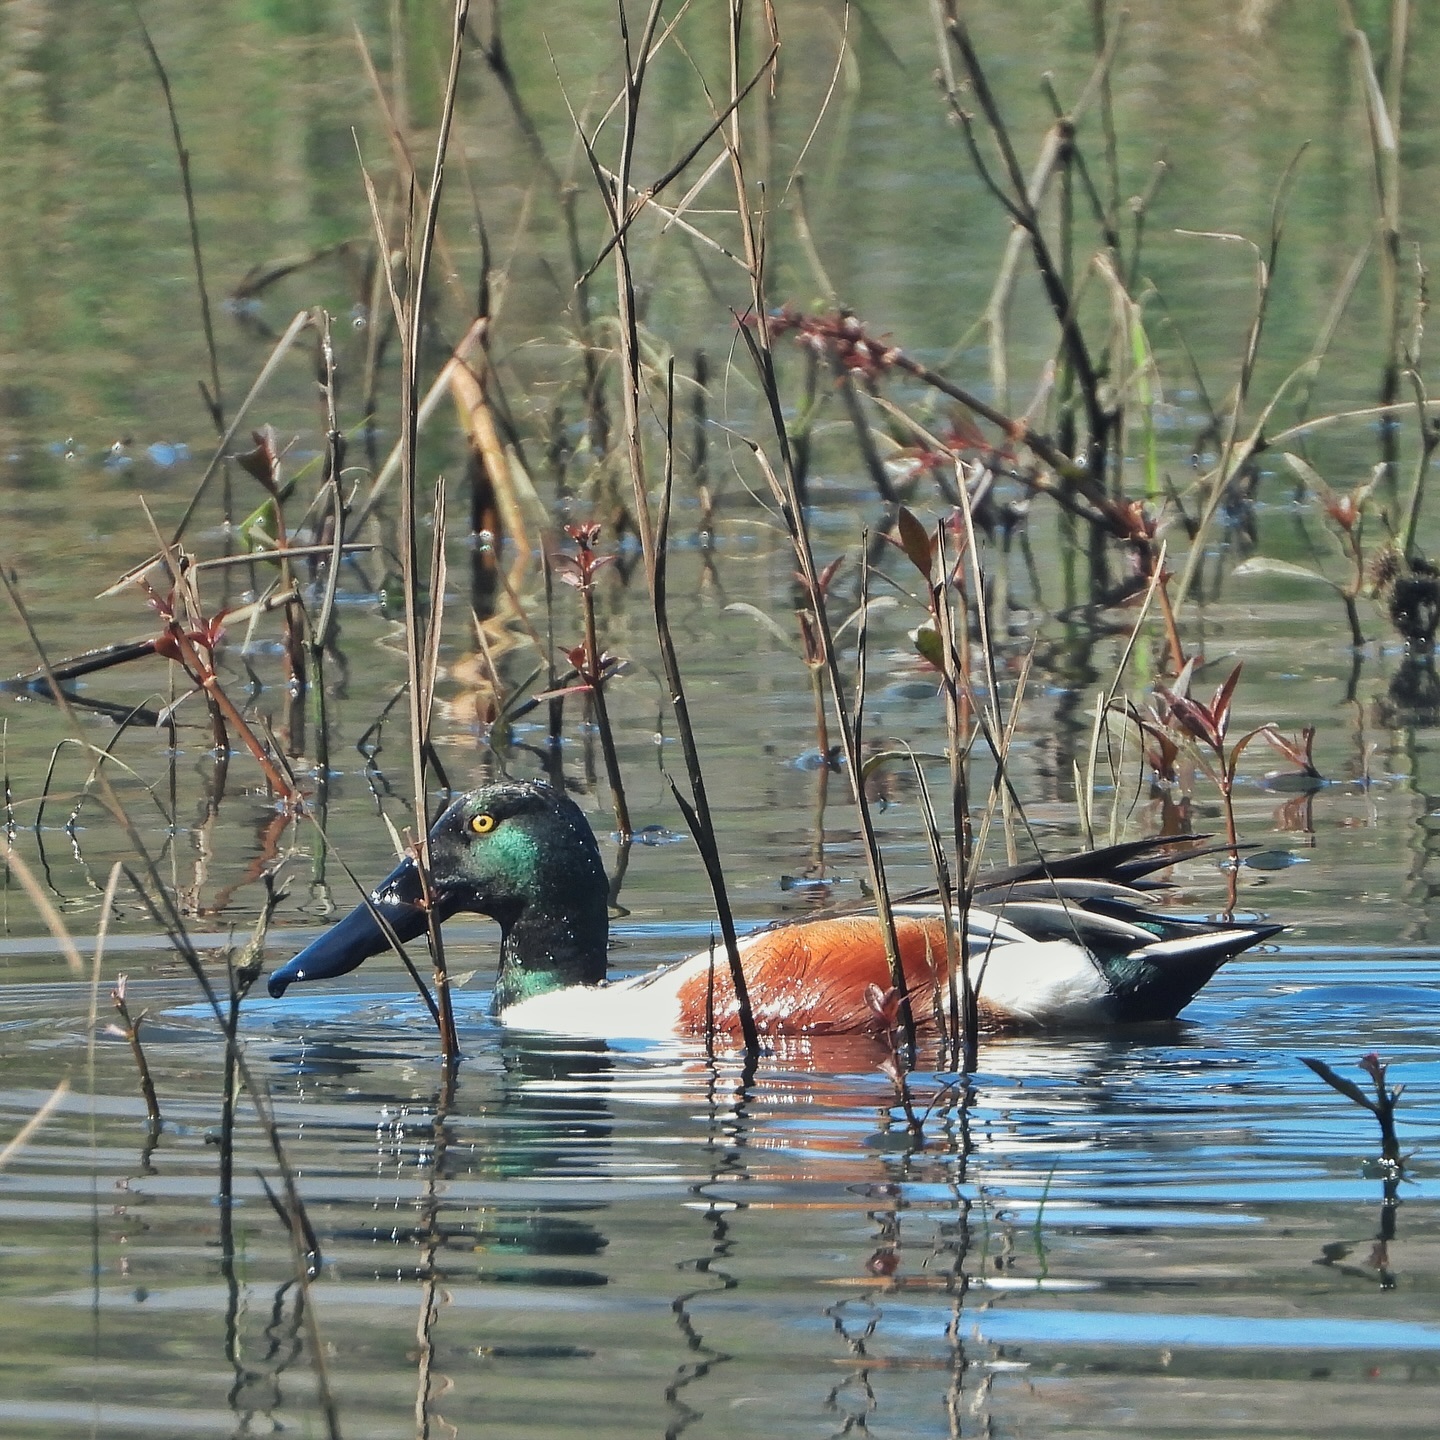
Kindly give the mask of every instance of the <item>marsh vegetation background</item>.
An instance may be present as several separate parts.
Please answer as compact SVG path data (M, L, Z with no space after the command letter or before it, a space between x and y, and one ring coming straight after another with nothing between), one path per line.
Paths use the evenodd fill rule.
M0 1145L0 1424L3 1434L681 1435L1430 1436L1437 1404L1435 879L1440 690L1423 637L1396 629L1393 590L1440 553L1430 470L1428 271L1440 210L1440 29L1423 5L1282 3L728 4L663 5L629 147L622 144L627 45L613 3L472 4L448 105L453 13L447 4L151 4L129 7L30 0L0 9L0 563L14 588L0 620L6 877L0 899ZM229 1006L225 944L242 944L272 905L267 963L279 963L393 863L396 833L414 825L401 473L371 494L404 430L405 368L382 256L405 296L442 122L454 116L413 370L422 397L458 346L471 367L418 430L415 610L440 622L427 801L495 775L558 773L592 818L616 882L613 969L637 972L708 943L715 905L668 777L685 775L640 552L623 402L627 354L639 365L637 435L658 496L668 362L676 371L668 604L733 910L748 925L865 895L871 875L833 712L821 737L793 544L751 446L779 449L748 341L757 331L728 136L761 228L779 396L818 565L845 557L825 596L837 629L868 592L864 755L913 748L936 795L949 795L944 684L924 658L925 584L889 534L902 502L929 527L953 517L958 485L992 477L978 538L989 639L974 646L974 712L1017 716L1004 759L1015 807L991 806L995 763L977 746L970 788L987 858L1188 828L1225 833L1226 805L1189 742L1170 765L1119 716L1097 750L1095 712L1112 693L1161 723L1184 658L1204 699L1243 661L1231 738L1268 723L1313 765L1257 742L1240 759L1232 799L1246 862L1194 861L1175 874L1177 909L1262 915L1292 927L1277 946L1234 963L1162 1034L984 1040L967 1085L952 1055L922 1052L908 1082L927 1118L916 1136L873 1042L793 1040L759 1055L508 1036L486 1016L496 933L480 922L447 927L463 1063L443 1068L434 1027L403 969L379 958L339 985ZM1096 369L1091 413L1032 245L1019 245L1004 307L995 298L1012 236L1004 154L948 21L960 19L1025 176L1083 96L1083 115L1035 210ZM934 880L915 772L884 762L864 786L893 889ZM584 685L582 593L546 577L591 521L608 556L592 590L605 700L569 693L555 730L541 692ZM624 161L641 193L710 133L686 167L627 227L636 337L628 351L602 187ZM1370 1051L1398 1084L1402 1181L1368 1115L1301 1064L1316 1056L1363 1085ZM1109 416L1099 499L1024 442L931 383L935 376L1081 459L1097 413ZM136 641L124 662L69 675L70 709L53 703L30 626L50 663ZM112 993L123 971L164 1123L152 1128ZM213 335L210 351L160 61L183 138ZM200 562L192 614L164 569L115 587L162 547ZM165 921L182 925L244 1048L230 1047ZM841 309L911 368L847 363ZM430 595L436 480L446 483L445 581ZM620 838L601 719L608 721L636 843ZM858 625L837 641L853 699ZM197 674L233 706L220 735ZM332 563L337 498L355 551ZM626 5L632 69L648 13Z

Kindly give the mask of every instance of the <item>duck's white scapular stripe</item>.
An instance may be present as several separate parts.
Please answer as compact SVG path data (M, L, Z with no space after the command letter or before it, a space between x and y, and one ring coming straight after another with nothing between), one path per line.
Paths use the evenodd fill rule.
M1116 881L1074 878L1023 881L980 889L981 903L986 906L1007 904L1012 900L1071 901L1102 900L1144 907L1147 902L1146 893Z
M967 933L972 940L994 940L1007 943L1021 943L1029 938L1024 931L1004 916L993 911L979 908L973 908L966 913ZM940 917L944 911L938 904L907 904L895 906L892 911L897 917L906 916L926 919ZM952 912L959 918L958 908Z
M1218 933L1212 933L1167 940L1154 940L1133 952L1149 960L1172 960L1234 954L1260 938L1260 932L1244 929L1236 929Z
M698 973L707 973L712 964L722 970L728 963L722 947L713 951L707 950L646 973L598 985L571 987L534 996L507 1008L499 1018L508 1027L564 1036L605 1036L621 1039L674 1038L680 989ZM741 959L767 934L764 930L739 939L737 948Z

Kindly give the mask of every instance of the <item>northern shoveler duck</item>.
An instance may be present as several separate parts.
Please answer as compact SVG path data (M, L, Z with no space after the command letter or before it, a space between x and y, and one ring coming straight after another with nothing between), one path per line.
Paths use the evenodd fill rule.
M441 921L466 910L493 917L503 930L493 1010L505 1025L540 1032L620 1038L704 1033L708 1009L720 1033L739 1034L738 1014L724 952L720 947L641 976L607 984L608 882L594 834L575 802L546 783L522 781L493 784L466 794L445 810L430 832L431 903ZM1197 922L1156 916L1149 908L1144 876L1196 850L1195 836L1140 841L991 873L979 885L987 908L971 907L967 919L972 962L978 971L981 1023L993 1030L1082 1028L1173 1019L1227 959L1279 932L1277 924ZM879 1023L866 987L890 985L880 925L873 913L778 924L742 939L740 951L757 1028L763 1034L832 1034L874 1031ZM418 868L407 858L359 906L270 977L268 991L278 999L292 983L343 975L390 946L381 918L403 943L427 929ZM903 965L919 1025L933 1024L937 969L943 973L946 935L939 905L899 903L894 912Z

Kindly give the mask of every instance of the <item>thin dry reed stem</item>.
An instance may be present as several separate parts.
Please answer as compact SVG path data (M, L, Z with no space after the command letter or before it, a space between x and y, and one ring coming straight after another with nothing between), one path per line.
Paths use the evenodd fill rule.
M208 355L211 382L209 390L201 383L201 392L216 432L223 435L226 430L218 355L204 270L203 259L190 167L190 154L184 143L168 75L145 25L137 10L136 19L143 43L162 87L181 175L204 336Z
M654 0L642 27L638 43L633 46L622 6L619 13L625 68L620 107L623 120L620 159L611 184L573 107L569 107L572 123L592 167L611 227L611 240L602 254L615 255L621 383L627 461L634 495L635 514L670 701L685 756L691 798L687 800L671 779L671 790L686 817L707 870L726 950L744 1045L750 1054L758 1053L759 1043L720 860L718 845L669 623L666 600L666 547L674 465L673 359L667 373L665 468L658 529L651 516L639 414L643 387L640 346L628 238L628 221L620 206L630 186L640 99L662 5ZM673 168L666 184L684 168ZM691 159L701 147L690 147Z
M890 979L898 1004L898 1019L910 1054L915 1053L915 1021L900 955L883 863L864 787L856 732L861 716L853 715L847 702L822 585L815 562L782 405L768 325L741 326L741 335L755 365L760 390L776 439L780 460L778 474L757 442L746 441L766 477L794 548L808 603L812 610L835 709L875 897ZM752 313L759 318L767 315L763 213L757 221L746 174L738 112L732 104L730 126L722 131L727 144L750 281ZM729 32L732 100L738 96L742 3L731 0Z

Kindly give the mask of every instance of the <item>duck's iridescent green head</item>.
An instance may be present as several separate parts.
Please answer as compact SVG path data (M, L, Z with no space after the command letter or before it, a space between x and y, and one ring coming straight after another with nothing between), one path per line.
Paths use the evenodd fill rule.
M563 985L597 983L604 978L607 936L607 881L597 844L582 811L567 797L544 782L501 782L468 793L446 809L430 831L430 882L433 909L440 922L464 910L491 916L501 924L503 935L497 1005ZM388 947L386 924L402 942L422 935L428 927L419 874L413 861L406 859L371 893L368 904L362 904L270 977L268 991L277 999L292 983L342 975Z

